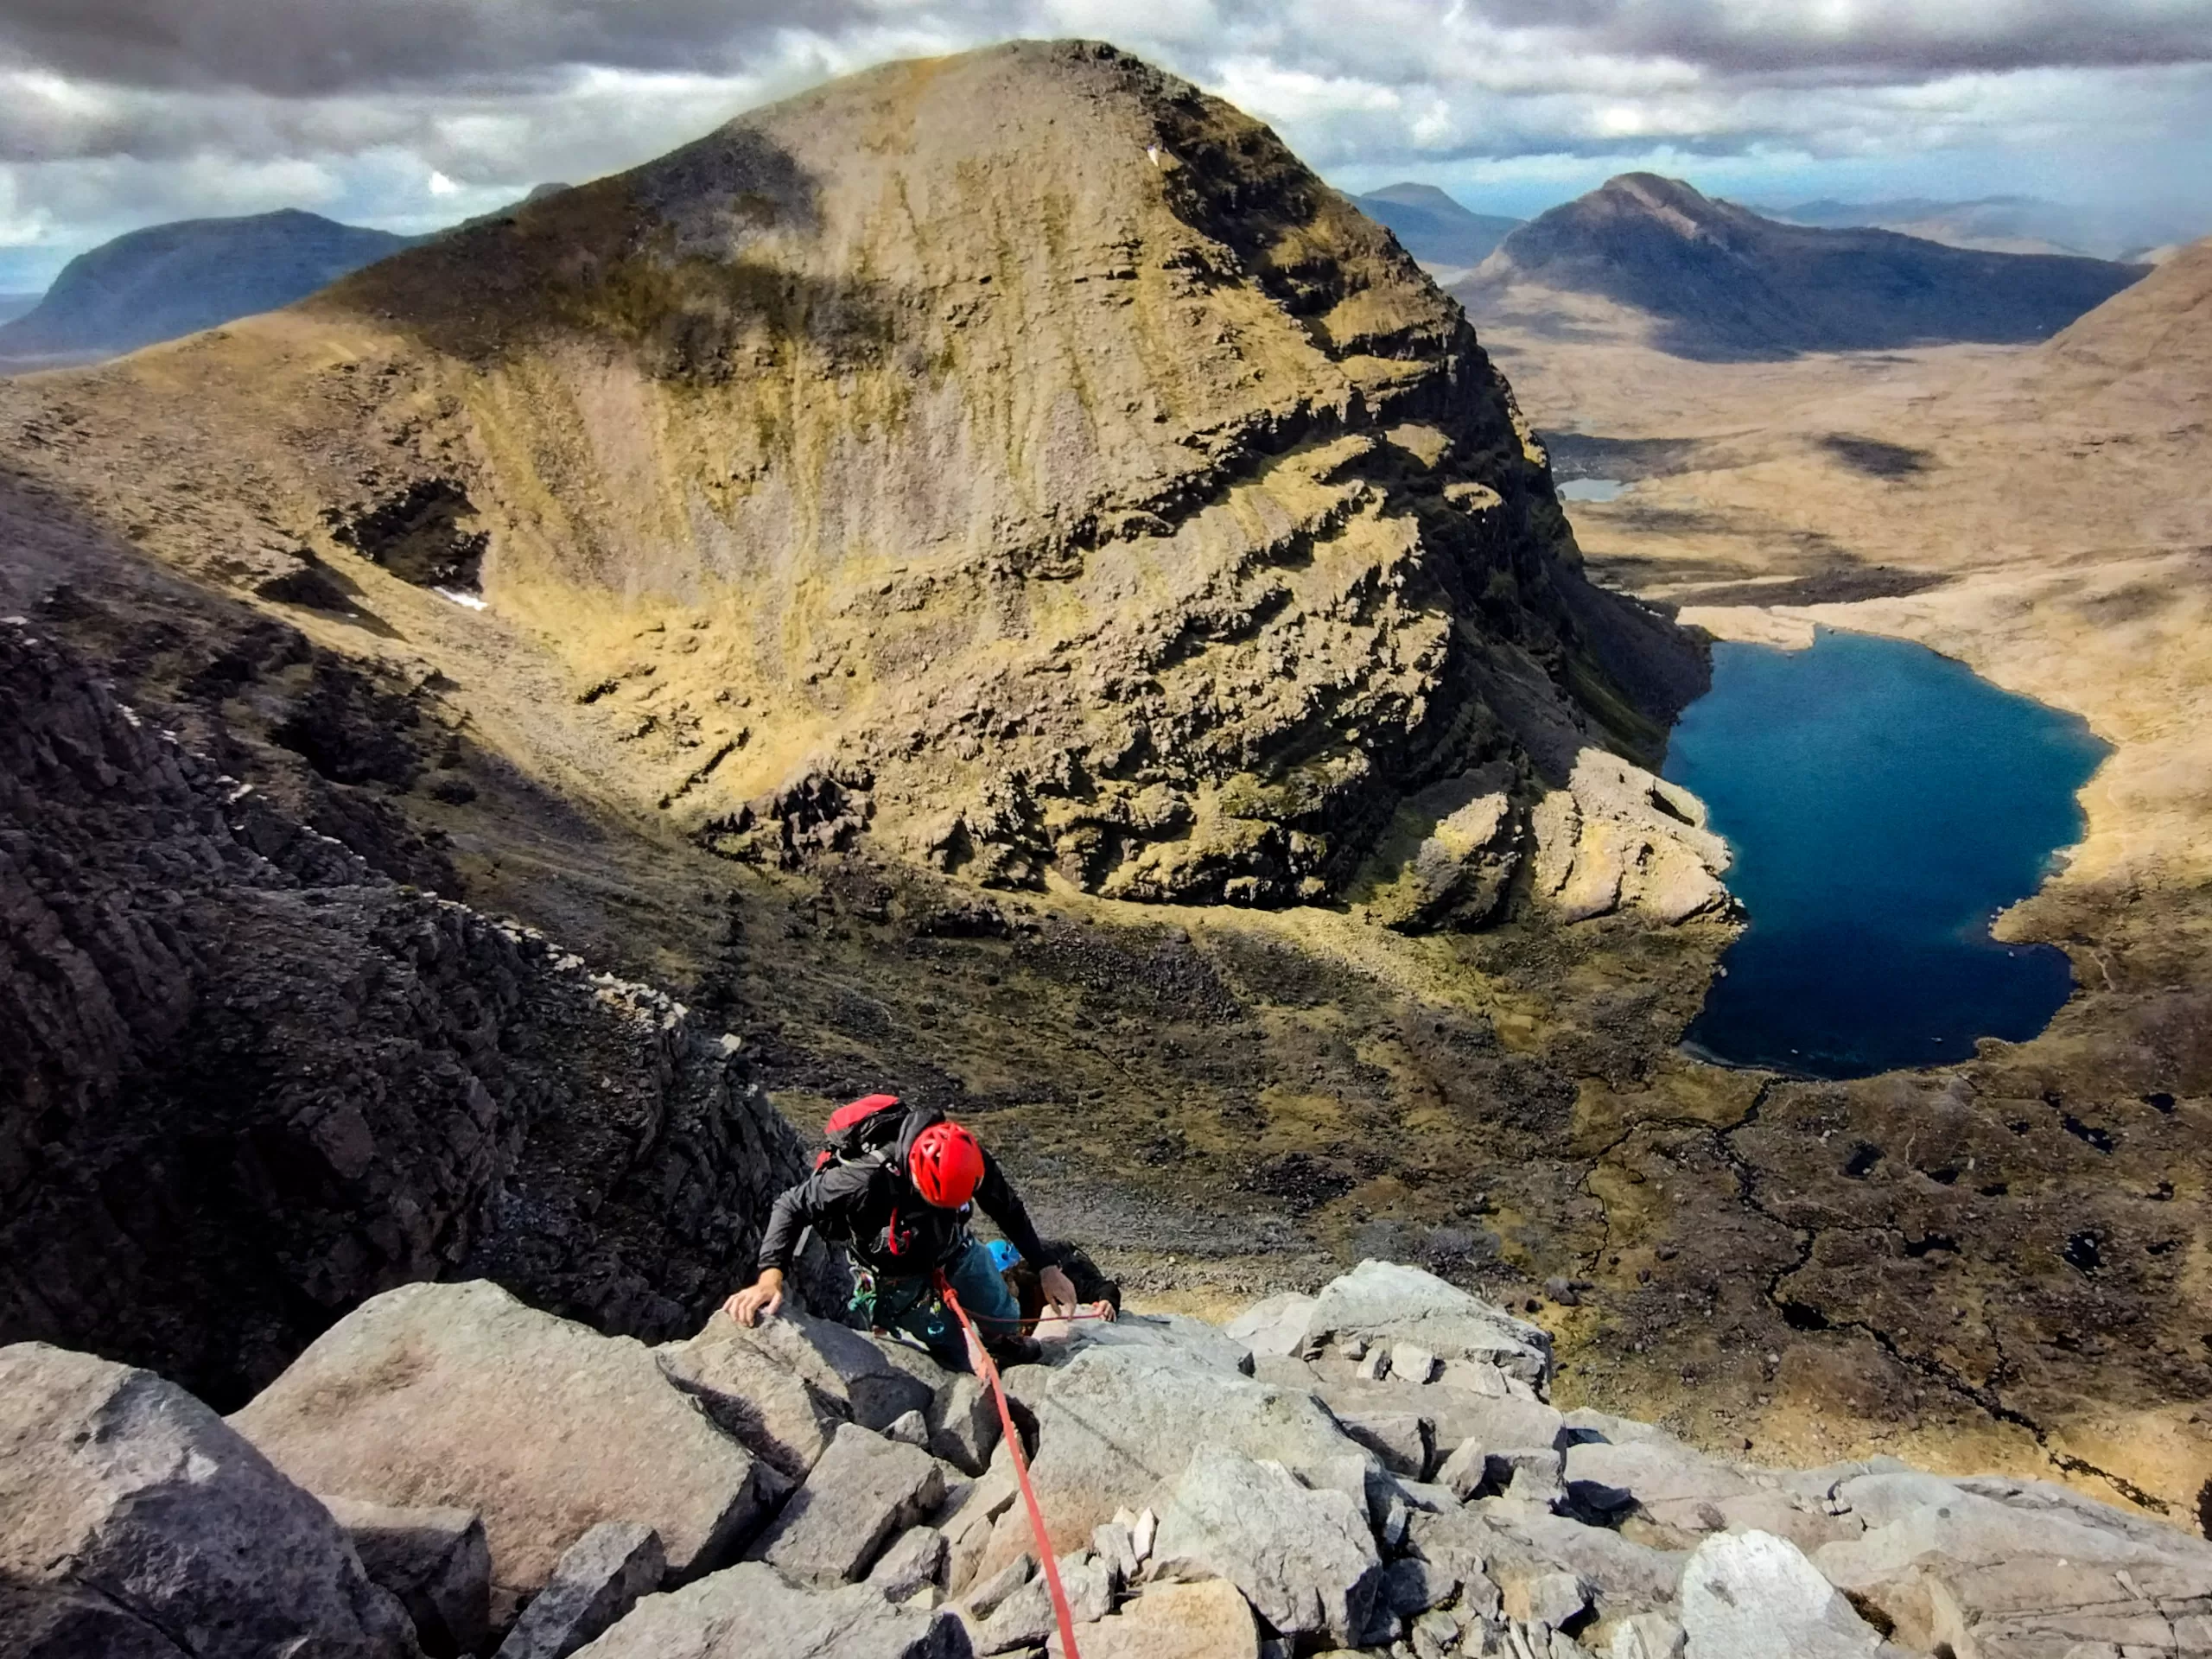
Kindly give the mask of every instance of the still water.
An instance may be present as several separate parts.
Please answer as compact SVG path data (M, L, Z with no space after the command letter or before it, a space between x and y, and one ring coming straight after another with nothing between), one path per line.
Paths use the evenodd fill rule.
M1573 502L1609 502L1617 499L1627 486L1623 480L1600 478L1585 478L1561 481L1555 487L1560 500Z
M2071 991L2069 960L2054 946L2000 944L1987 931L1996 912L2034 891L2083 830L2076 794L2107 752L2081 719L1998 689L1960 664L1909 643L1825 630L1802 652L1725 642L1714 646L1713 689L1681 718L1664 773L1700 796L1736 857L1726 882L1749 918L1684 1041L1695 1052L1724 1062L1837 1078L1971 1058L1978 1036L2021 1040L2039 1033Z

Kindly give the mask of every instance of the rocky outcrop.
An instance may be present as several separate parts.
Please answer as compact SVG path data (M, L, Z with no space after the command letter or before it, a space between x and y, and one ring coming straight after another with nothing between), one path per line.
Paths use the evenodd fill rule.
M524 1305L494 1284L411 1285L372 1298L324 1334L232 1420L233 1426L291 1478L317 1492L388 1504L461 1506L482 1515L494 1585L519 1596L542 1591L568 1548L595 1525L613 1521L641 1523L657 1533L669 1573L681 1580L729 1559L788 1487L664 1378L650 1351L630 1338L609 1338Z
M173 1383L144 1371L36 1343L0 1348L0 1652L41 1659L115 1655L134 1659L219 1659L242 1653L310 1651L340 1659L415 1659L417 1641L399 1601L371 1582L336 1520L204 1405Z
M750 1258L770 1197L800 1170L798 1142L721 1043L664 995L593 972L542 937L384 880L336 842L305 829L137 716L49 637L0 621L0 1337L69 1344L157 1366L221 1404L236 1405L363 1296L409 1281L488 1274L557 1312L655 1340L695 1327Z
M1549 1405L1549 1365L1512 1316L1419 1270L1369 1262L1312 1298L1275 1299L1236 1327L1268 1334L1297 1325L1299 1353L1260 1352L1189 1320L1136 1316L1057 1341L1008 1380L1035 1432L1039 1492L1082 1651L1094 1659L1192 1659L1331 1650L1474 1659L1899 1659L1906 1654L2040 1659L2136 1653L2212 1656L2212 1543L2051 1487L2007 1479L1936 1478L1888 1459L1800 1471L1754 1467L1699 1452L1648 1424ZM334 1341L240 1416L247 1427L310 1399L332 1417L410 1423L445 1465L441 1492L502 1538L523 1516L560 1565L502 1651L614 1659L937 1659L1059 1651L1053 1608L1004 1452L981 1480L848 1421L769 1528L733 1566L734 1538L660 1564L656 1533L683 1477L667 1462L639 1476L639 1446L547 1399L528 1408L563 1456L456 1454L464 1434L505 1445L496 1395L527 1370L631 1376L630 1410L686 1458L745 1461L749 1455L632 1343L567 1327L557 1358L543 1347L555 1321L519 1309L495 1322L466 1317L489 1286L395 1292L392 1307L450 1307L470 1336L439 1348L436 1320L418 1320L401 1346ZM4 1568L54 1559L54 1516L162 1529L173 1571L132 1592L148 1655L225 1650L176 1644L175 1610L217 1596L290 1599L226 1617L311 1625L325 1652L413 1652L357 1645L347 1609L398 1609L368 1583L321 1508L181 1392L143 1374L42 1347L0 1354ZM1548 1412L1556 1442L1493 1453L1491 1480L1461 1493L1393 1468L1343 1427L1364 1389L1392 1401L1392 1379L1357 1369L1378 1346L1433 1421L1508 1399ZM29 1604L12 1583L0 1610L43 1640L69 1618L116 1619L51 1567ZM184 1475L190 1502L118 1507L115 1471ZM63 1395L158 1405L110 1414L98 1436L43 1402ZM410 1386L416 1355L429 1376L480 1369L482 1391ZM1520 1490L1527 1469L1561 1470L1568 1478L1540 1500ZM975 1571L976 1523L1003 1565ZM378 1433L365 1434L364 1461L387 1467ZM201 1453L231 1473L193 1478ZM604 1496L585 1512L571 1502L581 1485ZM796 1370L812 1343L779 1350Z

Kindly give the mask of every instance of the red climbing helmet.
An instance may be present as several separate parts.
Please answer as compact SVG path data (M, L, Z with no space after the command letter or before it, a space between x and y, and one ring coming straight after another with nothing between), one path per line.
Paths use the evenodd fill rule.
M918 1135L909 1154L909 1170L914 1186L927 1202L940 1208L958 1208L969 1201L984 1173L983 1150L972 1133L957 1123L944 1122L930 1126Z

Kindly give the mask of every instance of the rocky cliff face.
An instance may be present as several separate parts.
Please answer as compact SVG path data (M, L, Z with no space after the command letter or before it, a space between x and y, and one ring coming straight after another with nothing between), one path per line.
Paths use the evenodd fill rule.
M83 378L12 391L24 454L86 511L171 558L283 602L338 610L364 566L488 606L553 654L570 705L507 711L545 746L590 752L599 786L733 858L791 863L855 839L992 885L1041 887L1051 876L1109 898L1273 906L1344 897L1414 795L1480 771L1505 798L1502 887L1535 835L1533 808L1589 747L1649 759L1703 670L1694 649L1657 618L1587 586L1538 448L1463 317L1385 234L1237 111L1108 48L1062 42L886 67L752 115L635 172L552 196L361 273L304 307ZM215 453L239 457L235 499L180 501L174 476ZM121 444L135 454L130 480L99 464Z
M716 1039L665 995L599 974L539 936L381 878L340 843L304 828L142 720L52 640L14 618L0 624L0 1334L75 1344L162 1368L220 1404L240 1400L363 1295L409 1280L486 1274L607 1330L661 1337L695 1324L749 1262L767 1198L799 1170L798 1144Z

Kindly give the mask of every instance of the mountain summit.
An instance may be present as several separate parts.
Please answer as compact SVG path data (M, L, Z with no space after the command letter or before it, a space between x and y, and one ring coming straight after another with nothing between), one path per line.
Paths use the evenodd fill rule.
M305 593L296 547L353 581L361 561L470 600L543 642L582 702L516 709L512 726L584 762L594 786L734 857L791 861L861 836L985 882L1041 887L1048 874L1118 898L1276 905L1344 893L1420 791L1474 778L1402 830L1495 798L1478 843L1510 867L1537 794L1564 786L1585 747L1643 754L1700 672L1695 651L1658 619L1586 585L1540 450L1460 312L1389 238L1251 118L1106 46L1020 42L946 60L887 65L741 118L672 155L383 261L288 312L132 360L99 382L21 395L96 398L105 433L137 432L194 474L235 456L245 523L219 526L232 501L200 501L188 523L143 462L95 485L90 509L188 563L282 596ZM1698 874L1663 908L1719 901Z
M286 208L261 215L178 221L127 233L71 260L35 308L0 328L0 359L76 359L118 353L291 303L337 278L419 241L375 229L344 225L310 213Z
M1640 173L1622 175L1515 230L1457 291L1477 316L1539 315L1562 298L1605 301L1649 318L1654 342L1681 356L1717 359L1776 357L1808 351L1893 348L1958 340L2005 342L2044 340L2138 278L2141 269L2082 257L1998 253L1961 249L1883 230L1821 228L1784 224L1702 194L1684 181Z

